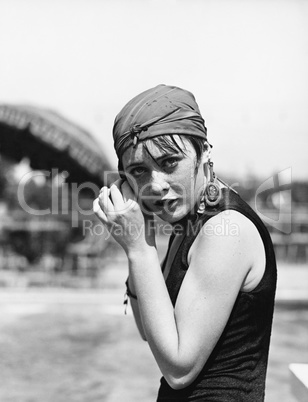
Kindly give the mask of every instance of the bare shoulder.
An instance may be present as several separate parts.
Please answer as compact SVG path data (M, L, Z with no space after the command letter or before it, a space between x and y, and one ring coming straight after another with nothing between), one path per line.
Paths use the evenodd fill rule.
M210 218L203 226L197 236L189 251L188 258L189 265L196 266L203 266L202 262L207 261L208 271L211 266L215 266L215 270L219 269L220 271L232 270L233 274L238 275L244 279L242 287L245 290L251 290L263 273L265 265L265 255L263 243L260 235L256 227L251 220L244 215L237 211L231 210L226 210Z
M254 224L245 216L238 211L230 210L225 210L212 217L203 225L194 242L190 250L189 257L191 257L196 251L200 252L205 248L219 247L223 245L227 247L232 245L232 248L247 245L252 241L250 239L258 237L259 234Z

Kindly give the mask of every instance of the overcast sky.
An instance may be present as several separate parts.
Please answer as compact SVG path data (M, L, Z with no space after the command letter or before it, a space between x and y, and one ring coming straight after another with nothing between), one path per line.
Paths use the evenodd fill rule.
M145 0L141 1L115 0L0 0L0 102L25 103L54 109L86 128L99 140L110 162L116 166L111 134L114 117L129 99L144 90L161 83L179 86L194 93L208 127L209 141L214 144L213 159L216 169L222 176L232 174L239 176L255 174L265 179L274 173L291 167L293 178L308 179L307 153L308 135L308 2L304 0L182 0Z

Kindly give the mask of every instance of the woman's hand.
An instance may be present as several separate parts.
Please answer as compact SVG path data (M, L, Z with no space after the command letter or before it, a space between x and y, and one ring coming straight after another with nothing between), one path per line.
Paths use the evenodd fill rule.
M154 232L151 228L149 216L144 216L136 198L132 190L127 181L119 179L108 188L106 186L102 188L98 197L93 204L93 209L95 213L114 238L123 248L127 254L136 251L141 251L144 245L155 245L155 239Z

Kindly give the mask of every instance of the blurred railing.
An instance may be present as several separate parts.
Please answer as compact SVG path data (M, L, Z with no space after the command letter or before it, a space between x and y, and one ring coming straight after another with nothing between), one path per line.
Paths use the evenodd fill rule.
M77 278L87 278L94 283L99 272L104 265L104 258L109 242L105 237L91 232L84 234L81 228L75 236L70 221L52 219L14 220L8 218L1 220L0 227L0 269L2 273L0 280L0 285L5 286L5 282L16 283L16 276L21 277L26 274L32 284L46 284L59 283L60 277L67 282L72 278L71 282Z
M308 233L299 233L292 233L288 235L276 233L271 234L272 239L275 250L277 261L295 262L293 263L303 262L308 260Z
M308 260L308 206L299 204L294 207L292 212L278 214L277 210L266 210L266 217L272 217L272 222L268 219L265 223L271 235L271 236L275 250L277 260L296 263L304 262ZM278 221L280 225L276 225Z

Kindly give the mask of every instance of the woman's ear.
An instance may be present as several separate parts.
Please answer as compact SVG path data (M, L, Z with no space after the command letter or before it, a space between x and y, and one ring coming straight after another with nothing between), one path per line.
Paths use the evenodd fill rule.
M204 176L207 177L208 175L208 162L210 161L211 157L211 146L208 146L206 150L203 153L201 161L203 168Z
M205 165L206 165L211 158L211 148L209 145L208 149L205 150L202 156L202 164Z

